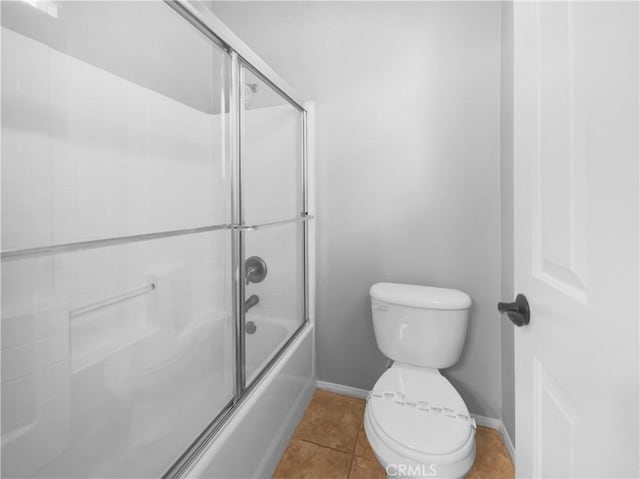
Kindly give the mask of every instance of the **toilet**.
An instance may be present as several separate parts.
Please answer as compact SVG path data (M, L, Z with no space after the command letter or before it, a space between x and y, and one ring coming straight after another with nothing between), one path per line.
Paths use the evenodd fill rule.
M365 431L373 451L389 477L434 478L463 478L471 468L475 457L475 424L461 396L439 370L453 366L458 360L463 349L471 300L467 294L458 290L397 283L377 283L370 288L373 325L378 348L394 363L379 378L367 398L364 420Z

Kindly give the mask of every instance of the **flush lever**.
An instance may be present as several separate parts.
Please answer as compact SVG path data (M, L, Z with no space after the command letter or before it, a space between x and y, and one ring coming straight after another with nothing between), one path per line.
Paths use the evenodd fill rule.
M527 298L522 294L518 294L514 302L511 303L499 302L497 306L499 312L507 315L513 324L518 327L521 327L530 323L530 310Z

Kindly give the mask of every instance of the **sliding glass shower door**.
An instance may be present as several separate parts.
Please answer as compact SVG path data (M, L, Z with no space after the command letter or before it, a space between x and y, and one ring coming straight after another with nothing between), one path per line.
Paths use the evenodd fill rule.
M250 226L243 235L242 260L245 270L244 306L246 386L250 385L281 348L305 320L304 267L305 210L303 184L304 151L303 136L303 112L248 66L242 65L240 72L241 92L241 117L240 156L242 194L241 203L242 223Z
M234 337L231 310L231 249L228 132L230 54L161 2L2 2L2 477L83 478L160 477L234 398Z
M246 46L240 45L245 57L223 42L193 9L193 2L87 1L64 2L0 1L2 30L2 277L1 362L2 478L150 478L179 476L258 383L302 327L307 319L305 161L305 110L249 63Z

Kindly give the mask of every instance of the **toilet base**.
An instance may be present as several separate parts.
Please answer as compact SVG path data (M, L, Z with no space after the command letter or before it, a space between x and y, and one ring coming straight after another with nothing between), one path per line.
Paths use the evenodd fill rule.
M385 469L388 479L463 479L472 467L475 457L475 438L470 438L473 443L468 454L461 459L453 463L419 463L401 456L380 440L372 429L369 417L365 411L364 421L365 431L369 442L379 462Z

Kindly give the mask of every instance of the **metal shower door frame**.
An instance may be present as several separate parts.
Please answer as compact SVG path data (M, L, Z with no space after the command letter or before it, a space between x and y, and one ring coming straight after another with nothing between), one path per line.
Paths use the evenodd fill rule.
M215 438L220 430L234 415L240 406L309 323L309 312L308 221L314 218L308 214L308 137L307 130L309 113L292 89L263 61L232 32L199 0L184 1L164 0L168 5L216 44L228 52L231 57L229 103L229 119L230 131L227 136L229 143L227 162L231 165L231 223L228 227L231 231L232 305L232 314L234 321L234 397L163 476L163 479L185 477L191 466ZM300 188L301 212L294 218L269 223L249 225L245 223L242 200L242 137L244 97L243 80L243 70L250 71L299 111L301 116ZM246 384L245 314L244 308L245 294L244 275L245 235L250 231L282 225L290 223L302 223L303 273L303 320L299 326L257 375L250 385Z
M251 392L261 381L309 323L309 228L307 222L313 218L308 212L308 134L309 114L303 103L286 83L211 12L202 0L165 0L166 4L231 57L230 71L226 82L229 86L229 130L225 137L229 144L225 160L231 167L231 224L204 225L199 227L99 239L4 251L0 255L3 261L19 260L141 242L173 237L192 235L221 230L231 230L232 280L232 313L234 320L234 396L211 422L203 427L203 431L164 474L162 478L174 478L183 477L190 467ZM242 174L243 78L243 69L250 71L298 110L301 116L300 187L301 210L296 217L268 223L248 225L244 222L242 203ZM245 287L244 280L244 252L245 236L248 231L279 226L287 223L302 223L302 285L303 317L300 325L251 383L246 385L245 313L244 309ZM156 287L152 284L79 309L77 314L136 295L141 294ZM226 111L224 102L221 115Z

